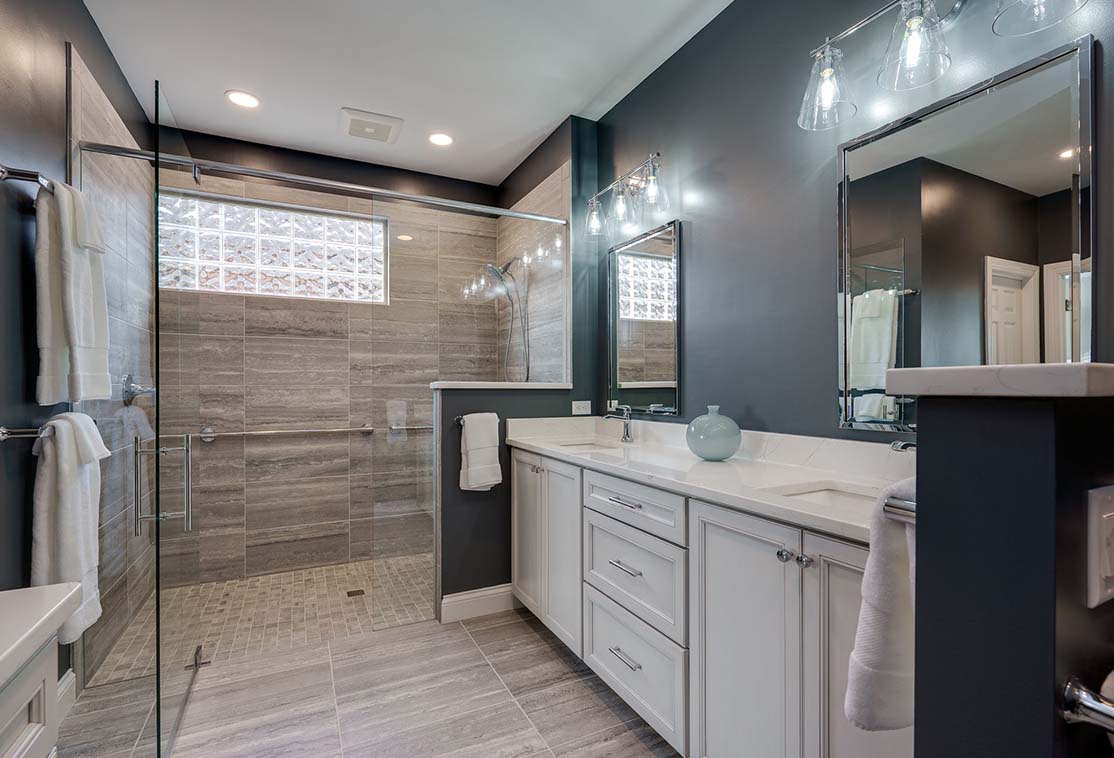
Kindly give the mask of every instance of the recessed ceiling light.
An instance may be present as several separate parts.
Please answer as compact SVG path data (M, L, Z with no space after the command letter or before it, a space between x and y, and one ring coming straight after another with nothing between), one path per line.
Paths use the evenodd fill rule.
M258 97L245 91L237 90L228 90L225 94L227 99L234 104L241 107L252 109L259 107L261 101Z
M450 135L443 133L431 133L428 138L431 143L437 146L447 146L453 144L453 139Z
M397 240L404 241L413 241L413 236L405 234L401 234L397 236Z
M1063 159L1069 159L1073 157L1075 153L1074 149L1069 149L1062 151L1058 156Z

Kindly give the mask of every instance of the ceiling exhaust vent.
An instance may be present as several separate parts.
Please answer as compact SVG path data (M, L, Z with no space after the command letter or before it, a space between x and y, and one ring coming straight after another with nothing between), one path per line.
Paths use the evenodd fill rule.
M366 139L391 144L396 142L403 123L403 119L349 108L341 108L341 132L355 138Z

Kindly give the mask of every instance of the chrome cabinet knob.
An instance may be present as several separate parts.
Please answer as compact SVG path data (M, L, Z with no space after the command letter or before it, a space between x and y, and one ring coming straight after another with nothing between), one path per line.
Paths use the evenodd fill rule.
M776 556L780 562L787 563L793 560L795 556L794 551L783 548L777 551Z
M796 560L798 564L801 568L807 568L813 565L815 561L812 557L802 554L797 556Z

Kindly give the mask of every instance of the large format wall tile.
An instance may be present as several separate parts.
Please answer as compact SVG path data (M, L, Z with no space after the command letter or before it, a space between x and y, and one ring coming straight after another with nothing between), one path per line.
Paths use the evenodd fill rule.
M349 519L349 476L338 476L303 480L281 481L253 481L246 485L246 528L250 530L292 526L345 520Z
M348 303L291 298L247 297L246 301L245 324L245 335L250 336L325 338L348 339L347 315Z
M345 562L349 561L349 521L338 521L328 523L246 531L246 574L252 576Z
M349 392L347 384L343 382L335 385L326 383L315 386L247 386L245 396L245 424L248 431L268 430L343 428L347 425L349 402ZM316 440L316 435L305 435L304 439L310 443Z
M348 381L348 344L346 340L273 337L248 337L245 344L246 384L253 387L261 385L346 385Z

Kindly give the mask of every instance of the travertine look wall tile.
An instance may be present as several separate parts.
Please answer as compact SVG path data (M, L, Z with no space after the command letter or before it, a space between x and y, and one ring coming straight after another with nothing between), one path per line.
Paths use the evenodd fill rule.
M214 532L244 531L245 523L245 485L241 482L228 484L207 486L195 486L193 492L194 527L201 533Z
M334 194L294 188L280 185L255 182L246 182L244 188L245 197L252 199L292 205L304 206L326 210L345 211L349 210L349 200L346 196Z
M346 520L330 523L248 531L246 535L246 574L250 576L345 562L349 560L349 524Z
M346 426L349 406L349 391L346 383L335 386L326 384L319 386L278 387L263 385L248 385L245 395L245 426L248 431L329 428L341 428ZM303 439L310 445L317 440L318 435L306 435Z
M276 385L298 385L308 387L312 385L347 385L349 362L347 341L280 337L248 337L245 344L246 382L247 386Z
M343 302L290 298L250 297L246 299L245 330L246 336L324 338L345 339L349 338L347 319L348 304Z
M438 380L438 350L436 345L420 342L385 341L373 341L371 349L371 382L376 385L427 385Z
M441 343L456 343L493 345L496 343L497 317L494 309L488 304L475 305L464 303L439 303L439 330Z
M389 305L372 305L370 324L366 332L362 331L358 334L353 334L353 338L423 342L436 342L438 338L438 311L436 302L417 300L392 299Z
M389 286L392 298L437 300L437 259L399 254L397 250L392 249L389 264Z
M242 385L245 381L245 337L187 334L179 335L179 378L181 384L205 384Z
M250 530L292 526L345 520L349 519L349 476L339 476L304 480L249 482L246 488L246 528Z
M247 481L302 479L326 476L349 475L348 435L316 435L301 437L294 435L283 435L278 437L247 438L245 447L246 475Z

